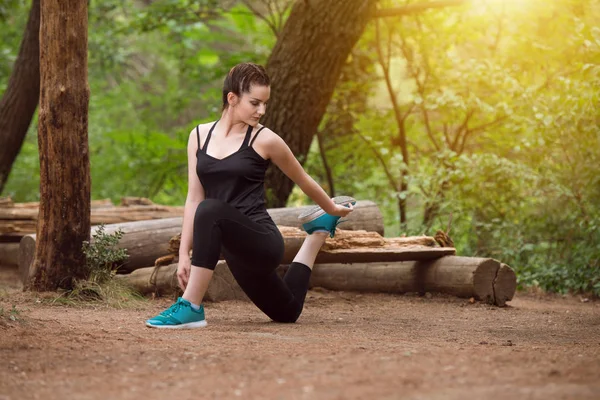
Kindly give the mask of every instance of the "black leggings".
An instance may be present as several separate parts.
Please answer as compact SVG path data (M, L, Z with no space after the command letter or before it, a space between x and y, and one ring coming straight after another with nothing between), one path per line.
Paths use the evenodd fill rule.
M222 248L226 262L238 284L257 307L273 320L277 322L295 322L301 314L309 283L311 270L307 265L293 262L282 280L275 271L283 258L284 242L278 228L270 222L260 223L255 222L232 206L217 199L204 199L197 208L194 220L192 266L214 270Z

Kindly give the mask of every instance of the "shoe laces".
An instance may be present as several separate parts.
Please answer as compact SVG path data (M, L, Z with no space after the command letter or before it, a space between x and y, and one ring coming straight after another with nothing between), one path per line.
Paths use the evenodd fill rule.
M345 220L340 220L342 219L335 221L335 224L330 231L330 237L333 238L338 225L342 224L343 223L348 221L347 219Z
M165 316L171 315L177 313L180 308L181 308L182 304L180 301L178 301L175 303L170 307L166 310L161 313L160 314L160 315Z

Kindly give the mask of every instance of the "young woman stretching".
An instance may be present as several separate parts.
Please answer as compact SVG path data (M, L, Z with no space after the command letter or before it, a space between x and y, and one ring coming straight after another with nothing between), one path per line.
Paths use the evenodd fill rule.
M259 119L264 115L270 94L270 81L263 67L252 63L243 63L232 68L225 79L223 89L223 111L220 119L214 123L198 125L190 134L188 145L188 193L185 205L177 275L180 287L185 291L175 304L157 316L146 321L147 327L176 329L202 327L206 325L202 301L222 250L228 266L239 285L257 307L273 320L279 322L295 322L301 314L314 261L327 236L333 237L338 220L352 211L355 200L349 197L329 198L322 188L306 173L284 141L275 133L259 124ZM284 251L284 241L276 225L268 213L265 205L264 176L270 161L274 163L318 205L299 217L308 236L282 280L274 270L281 262ZM189 255L190 247L192 251L191 261Z

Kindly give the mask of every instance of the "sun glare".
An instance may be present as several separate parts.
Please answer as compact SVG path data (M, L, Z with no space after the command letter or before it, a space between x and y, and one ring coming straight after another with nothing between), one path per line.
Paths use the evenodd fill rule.
M548 2L552 0L472 0L473 8L482 13L491 12L495 13L512 12L520 12L529 10L537 3Z

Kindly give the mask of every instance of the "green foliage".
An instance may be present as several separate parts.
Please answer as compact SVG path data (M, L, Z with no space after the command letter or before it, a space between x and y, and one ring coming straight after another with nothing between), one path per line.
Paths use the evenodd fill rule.
M494 257L514 267L521 286L534 285L556 292L578 291L600 294L600 176L596 170L600 162L599 110L600 106L600 1L559 0L551 2L472 2L470 6L436 9L416 16L380 19L380 45L389 62L392 91L398 106L395 111L378 61L376 28L372 22L350 56L320 129L336 192L376 201L383 213L387 236L426 234L448 228L460 255ZM239 2L228 8L213 0L168 0L148 3L129 0L91 0L89 16L89 80L91 91L89 130L93 198L110 198L116 201L122 196L143 196L164 204L182 204L187 190L186 144L193 126L219 116L222 78L231 66L244 60L265 63L276 39L268 26ZM30 1L10 0L0 5L0 92L6 87L29 12ZM38 201L39 167L35 120L3 193L19 201ZM305 163L308 172L329 189L316 140ZM408 224L399 225L398 201L406 199ZM407 135L408 159L402 156L399 139L401 131ZM304 204L307 197L295 190L288 205ZM380 0L380 7L401 6L404 0ZM402 173L407 176L408 189L400 192L399 179ZM111 264L107 255L97 266Z
M111 234L106 234L104 224L100 224L92 236L92 241L83 241L82 250L86 256L87 266L89 273L88 281L100 284L105 283L113 277L119 267L119 263L128 257L126 249L120 249L116 247L124 234L120 228Z
M148 6L131 0L92 0L89 7L88 54L89 81L91 93L88 123L93 199L110 198L117 203L122 196L150 197L155 202L171 205L182 205L187 189L187 142L191 129L200 123L216 119L220 112L222 79L233 65L242 61L252 61L264 64L275 42L275 37L266 24L253 16L247 8L239 4L227 9L217 7L215 1L174 0L153 2ZM39 164L35 118L3 192L17 201L39 201ZM0 58L0 90L5 87L16 56L27 18L30 2L16 2L9 24L0 23L0 54L8 54Z
M549 291L600 293L600 237L597 232L600 218L600 178L595 167L600 164L599 107L600 29L597 25L600 8L599 1L572 2L565 0L551 3L531 2L521 7L489 8L479 4L470 8L442 10L400 20L380 21L380 39L385 57L389 56L393 89L408 140L409 159L402 159L398 139L400 129L377 57L373 24L355 50L378 68L359 68L350 61L345 68L353 70L352 81L339 84L333 100L339 102L326 118L337 120L348 109L353 120L343 129L326 131L327 155L338 193L349 193L378 202L383 212L388 237L403 234L432 234L438 229L449 229L460 255L494 257L514 267L521 286L535 285ZM308 157L307 169L325 183L325 176L317 146ZM407 199L408 226L399 226L398 199ZM368 98L348 94L348 86L368 87L372 87ZM400 171L408 172L408 192L398 192Z
M30 1L18 0L5 0L0 2L0 94L5 91L11 71L19 50L19 46L23 35L23 30L28 18Z

